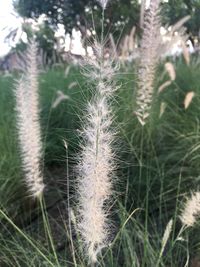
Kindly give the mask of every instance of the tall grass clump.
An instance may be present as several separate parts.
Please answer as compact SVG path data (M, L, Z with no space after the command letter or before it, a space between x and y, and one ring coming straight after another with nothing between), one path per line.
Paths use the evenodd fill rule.
M101 252L102 248L106 246L109 238L108 211L108 203L112 190L112 180L114 168L114 154L112 148L113 138L114 134L111 129L113 118L110 102L114 91L116 87L113 81L116 68L113 65L113 61L104 61L104 50L103 37L100 44L94 43L95 59L87 59L87 68L84 75L91 80L92 85L95 87L95 92L93 97L87 106L87 110L83 132L84 143L82 146L82 151L78 167L79 178L78 181L79 203L79 222L78 227L80 231L89 261L93 263L97 261L97 255ZM107 1L100 1L102 7L103 13L106 6Z
M16 100L16 111L17 127L19 143L20 148L23 167L25 175L25 181L29 190L30 194L34 197L38 197L42 194L44 187L43 179L41 171L42 144L41 135L40 122L40 117L38 91L38 77L37 54L37 47L35 42L31 41L27 50L26 57L26 66L23 75L17 83L15 92Z
M160 35L160 14L159 16L160 8L160 0L155 0L150 2L150 6L145 15L143 27L143 33L141 42L140 55L140 60L138 68L138 81L137 88L136 103L137 107L135 113L138 119L143 126L146 122L146 121L150 114L152 99L154 91L154 86L155 72L158 60L159 59L158 54Z

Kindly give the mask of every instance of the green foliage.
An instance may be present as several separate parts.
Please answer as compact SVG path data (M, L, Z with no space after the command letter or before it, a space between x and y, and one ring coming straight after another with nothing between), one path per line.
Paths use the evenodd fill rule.
M58 61L59 56L57 51L55 47L56 40L54 36L54 31L47 21L45 21L39 26L39 30L35 32L36 41L38 45L41 50L45 55L45 59L43 63L46 65L53 57L56 57L54 63Z
M163 20L167 23L171 25L172 25L185 16L189 15L192 17L191 18L185 25L188 31L192 37L198 37L200 21L199 13L200 7L200 1L198 0L173 0L169 0L168 2L163 4L163 9L164 15Z
M17 151L17 144L15 136L15 122L13 114L14 112L14 103L12 95L13 79L12 77L7 77L0 80L0 88L1 86L0 95L1 102L0 131L0 166L0 201L2 206L9 206L14 211L18 205L19 200L20 201L23 190L23 186L20 180L20 171L19 167L20 162L19 157ZM16 203L16 207L12 207L12 203ZM14 216L17 214L13 214Z
M61 59L58 51L57 50L56 43L56 39L54 35L54 30L52 26L47 22L49 21L42 21L44 22L39 25L38 24L38 29L34 31L32 30L31 23L27 22L22 23L22 28L23 32L25 32L29 41L34 38L35 38L36 41L39 49L43 56L43 64L46 65L50 65L50 62L56 63L57 62ZM27 48L27 43L26 43L22 40L20 40L12 50L16 51L17 52L24 52Z

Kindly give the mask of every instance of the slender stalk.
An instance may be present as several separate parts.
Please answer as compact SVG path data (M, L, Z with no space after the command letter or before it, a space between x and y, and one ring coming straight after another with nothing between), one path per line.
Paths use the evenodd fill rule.
M21 229L16 226L18 225L15 225L11 219L0 209L0 212L3 216L13 227L17 232L23 236L26 241L39 253L41 257L47 261L50 265L51 266L55 267L55 263L54 265L45 255L38 247L38 246L33 243Z
M69 233L69 237L71 245L72 254L74 265L76 267L77 267L77 264L75 255L75 251L73 242L72 231L72 221L71 217L72 217L70 213L71 209L70 204L70 196L69 187L70 189L69 180L69 172L68 155L68 146L66 142L67 141L64 141L64 145L66 150L66 160L67 176L67 204L68 216L69 224L68 222Z
M41 208L43 221L45 229L47 232L47 233L50 243L53 253L55 259L58 267L60 267L59 261L57 255L55 248L54 242L53 240L51 231L50 226L48 219L48 217L46 213L46 207L43 196L41 196L39 200L40 202L40 206Z

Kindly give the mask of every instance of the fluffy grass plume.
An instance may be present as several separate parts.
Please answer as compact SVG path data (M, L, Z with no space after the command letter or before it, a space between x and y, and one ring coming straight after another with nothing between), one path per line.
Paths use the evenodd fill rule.
M190 198L188 198L184 206L184 208L180 217L182 224L188 227L192 227L195 223L197 219L197 218L200 214L200 192L196 192L192 194Z
M108 2L108 0L97 0L101 6L103 10L105 10Z
M171 219L168 223L165 230L162 240L162 244L161 249L160 251L158 260L156 264L156 267L158 267L160 263L160 261L163 255L163 253L165 249L167 243L169 239L171 232L172 232L173 220Z
M16 105L17 127L23 167L25 174L25 180L30 193L34 197L39 197L42 193L44 188L43 179L41 172L40 163L42 155L42 150L41 133L39 119L39 110L38 87L38 77L37 54L37 47L35 42L31 41L28 47L26 55L26 68L22 77L17 83L15 92L16 98Z
M192 91L191 91L187 93L184 100L184 108L187 109L190 105L195 95L196 94Z
M157 51L159 46L160 40L160 18L159 14L160 8L159 9L160 4L160 0L151 0L149 9L146 12L143 25L143 34L141 43L140 54L141 56L138 71L138 86L136 99L136 103L137 107L136 112L137 117L141 124L144 125L150 113L151 106L154 89L154 83L155 71L158 59L158 55Z
M174 66L171 62L166 62L165 64L165 68L169 76L171 81L174 81L176 78L176 72Z
M84 144L82 148L82 153L78 167L79 177L78 185L79 199L79 228L88 257L90 262L97 262L97 255L107 244L109 236L108 215L108 201L112 191L112 179L114 167L114 157L112 149L113 134L110 130L112 122L112 114L109 102L110 102L113 92L116 88L113 83L113 77L115 69L112 65L112 62L102 60L103 49L101 45L96 44L95 49L96 55L96 59L88 60L89 67L85 74L89 79L92 79L95 87L95 94L89 104L88 102L85 124L83 131Z

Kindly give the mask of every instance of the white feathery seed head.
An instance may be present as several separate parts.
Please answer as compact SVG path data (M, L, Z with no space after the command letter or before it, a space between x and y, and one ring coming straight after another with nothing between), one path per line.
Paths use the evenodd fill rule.
M85 75L91 77L93 83L95 80L95 95L87 107L87 112L85 122L85 126L83 130L84 145L82 147L82 151L78 168L79 177L78 181L79 203L79 221L78 226L83 242L86 251L90 262L96 262L98 253L106 246L109 238L108 215L108 209L107 205L112 191L112 180L114 168L114 155L112 150L113 134L111 130L112 120L111 108L109 102L115 89L113 82L113 78L114 70L109 62L102 61L97 54L96 59L89 62L90 65Z
M195 92L193 91L191 91L187 93L184 100L184 108L187 109L190 105L195 95Z
M107 6L108 0L97 0L101 6L103 10L105 10Z
M29 190L30 194L34 197L38 197L42 194L44 187L42 173L41 175L40 163L42 155L42 149L41 132L39 120L38 78L38 69L36 60L37 58L37 48L36 44L32 41L29 45L26 57L27 68L22 77L17 83L15 92L16 98L16 114L18 135L23 167L25 174L25 180Z
M197 218L200 214L200 192L194 192L196 193L192 193L191 197L187 199L181 214L180 217L180 221L181 219L182 224L188 227L192 227L195 223L197 220Z
M162 248L164 249L170 236L172 229L173 224L173 220L171 219L168 223L165 230L162 240Z
M104 47L95 41L94 42L93 50L94 52L95 58L90 57L85 60L83 68L84 69L83 74L86 77L93 82L98 83L98 86L96 86L96 90L101 93L102 92L113 93L113 90L117 90L115 86L111 86L109 85L113 83L113 77L118 69L119 67L114 60L115 59L102 60ZM106 83L104 86L104 81L106 81Z
M166 62L165 64L165 68L168 73L171 80L172 81L174 81L176 78L176 74L174 66L171 62Z
M165 249L167 243L169 239L172 229L173 224L173 220L171 219L168 223L165 230L162 240L162 244L159 256L159 260L160 260L162 256ZM158 262L157 265L155 266L158 266Z
M158 60L158 54L157 52L160 41L160 14L159 16L160 8L160 0L151 0L149 8L146 12L143 25L143 34L141 43L140 54L141 56L138 71L138 86L136 100L137 109L136 109L135 113L138 119L142 125L144 125L150 113L151 106L154 90L154 86L155 72Z

